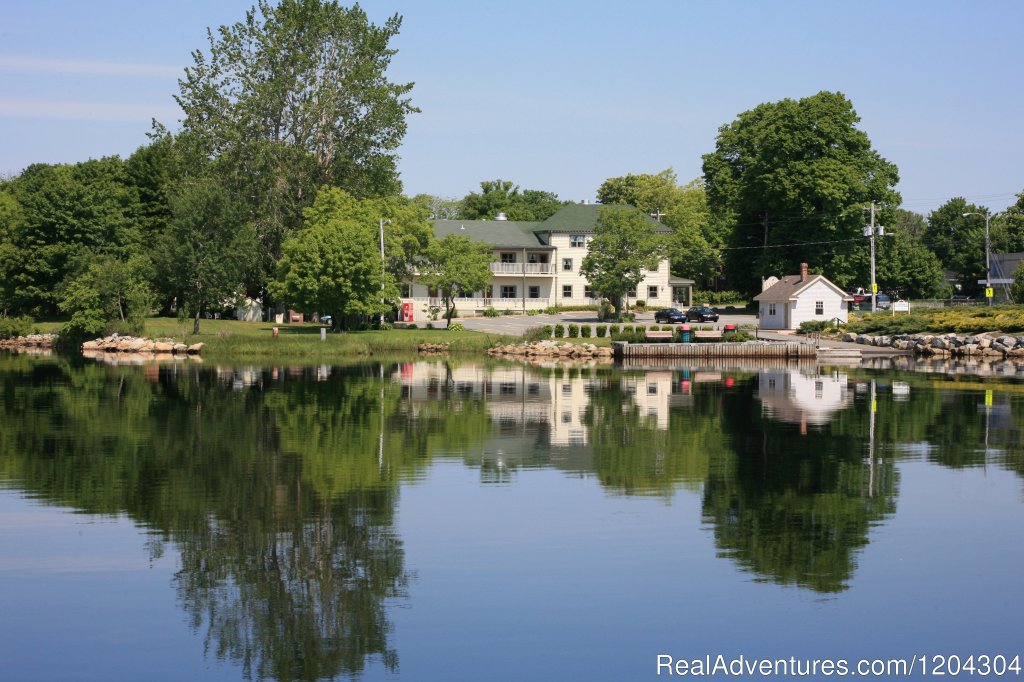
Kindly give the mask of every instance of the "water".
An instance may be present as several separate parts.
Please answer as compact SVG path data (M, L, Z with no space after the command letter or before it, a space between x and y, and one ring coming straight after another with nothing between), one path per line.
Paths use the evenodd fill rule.
M627 680L658 679L658 657L750 659L883 659L943 655L1021 656L1024 526L1023 384L1014 380L846 368L727 366L619 372L589 368L547 369L437 361L298 368L217 368L195 364L116 368L51 359L0 356L0 651L3 680L318 680Z

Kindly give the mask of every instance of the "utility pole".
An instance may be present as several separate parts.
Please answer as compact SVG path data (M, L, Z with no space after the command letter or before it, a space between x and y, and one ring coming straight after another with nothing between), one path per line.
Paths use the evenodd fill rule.
M876 312L878 286L876 280L876 247L875 240L876 234L880 235L884 235L884 226L875 226L875 203L872 201L870 205L870 225L865 227L863 233L870 238L870 272L871 304L871 312Z
M763 217L764 236L763 241L763 246L767 248L768 242L768 213L766 210Z

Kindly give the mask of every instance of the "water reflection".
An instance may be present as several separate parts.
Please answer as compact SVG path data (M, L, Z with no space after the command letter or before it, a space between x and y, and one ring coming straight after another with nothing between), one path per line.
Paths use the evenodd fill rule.
M400 659L390 638L389 605L404 596L411 577L395 518L402 484L424 478L437 458L455 459L479 470L482 483L516 485L516 472L535 466L593 478L610 494L672 497L687 489L700 501L700 514L721 557L759 580L831 594L848 588L873 529L897 511L900 459L923 458L946 467L996 466L1022 472L1020 384L964 381L937 386L930 375L809 367L710 366L621 371L602 368L537 368L442 361L307 367L209 367L185 364L116 368L18 356L0 362L0 480L47 502L101 515L125 514L154 533L153 554L173 548L182 559L174 584L180 604L214 656L236 661L256 678L311 679L357 674L373 663L398 672Z

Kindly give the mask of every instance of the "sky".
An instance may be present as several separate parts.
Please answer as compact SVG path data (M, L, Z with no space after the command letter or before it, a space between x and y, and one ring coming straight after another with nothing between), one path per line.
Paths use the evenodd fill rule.
M903 207L926 214L957 195L997 212L1013 202L1024 189L1024 45L1018 30L1024 23L1024 3L1019 0L708 1L692 0L562 1L369 0L361 4L376 24L397 13L404 18L389 76L392 81L416 83L410 97L422 111L408 118L408 132L397 154L405 193L461 198L485 180L509 179L524 189L546 190L572 201L593 200L599 185L609 177L674 169L682 184L701 176L702 155L714 151L717 129L760 103L814 95L821 90L840 91L851 100L876 151L899 167ZM152 118L175 130L180 113L172 96L194 50L207 48L206 29L239 21L255 0L0 0L0 175L15 175L32 162L69 163L116 154L126 157L146 142Z

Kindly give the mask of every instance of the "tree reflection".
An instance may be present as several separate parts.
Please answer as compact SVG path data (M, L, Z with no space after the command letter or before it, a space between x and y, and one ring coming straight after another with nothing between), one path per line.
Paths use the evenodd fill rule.
M713 524L716 543L724 555L760 576L784 584L794 584L821 592L844 591L856 565L856 551L867 544L869 528L894 511L898 478L891 458L865 463L867 426L864 419L848 420L835 432L829 425L813 426L783 423L767 419L752 390L737 390L723 397L721 414L729 430L740 435L731 454L713 462L704 491L703 506L705 519Z

